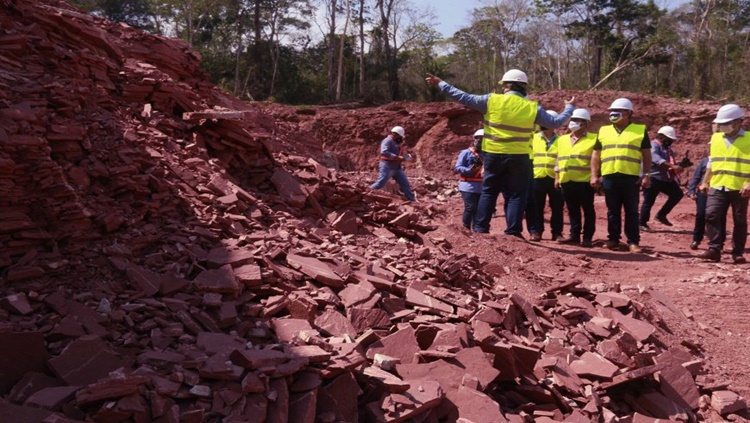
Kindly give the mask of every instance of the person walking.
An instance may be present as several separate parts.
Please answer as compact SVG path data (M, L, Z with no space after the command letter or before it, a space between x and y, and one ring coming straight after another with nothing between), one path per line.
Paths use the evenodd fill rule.
M559 188L555 186L555 168L558 152L558 136L553 129L541 127L532 139L532 159L533 177L531 185L531 195L528 202L533 206L527 209L527 223L529 227L530 241L541 241L544 230L544 216L545 206L548 198L551 211L550 219L551 239L554 241L562 237L563 225L563 215L564 201ZM546 112L552 116L558 116L556 112L550 110Z
M603 187L607 209L608 231L607 248L614 250L619 248L622 226L622 211L624 210L624 229L629 251L636 254L642 251L639 245L640 240L638 207L639 197L639 187L646 188L650 187L651 159L651 146L645 125L632 123L633 105L628 98L618 98L609 107L609 119L612 124L600 127L597 140L592 155L592 167L591 184L593 188Z
M474 132L472 145L468 148L460 152L458 158L454 167L454 171L459 174L459 191L463 199L464 205L464 210L462 216L462 223L464 227L470 230L477 208L482 189L482 175L483 161L481 155L481 145L484 134L483 128Z
M401 146L405 138L405 131L403 127L399 126L395 126L382 142L380 147L379 176L375 183L369 187L373 189L379 189L383 187L389 179L393 178L399 186L408 201L415 201L415 197L412 191L407 177L402 166L402 162L410 158L409 155L402 155Z
M688 186L688 197L692 199L696 202L696 211L693 231L692 234L692 241L690 245L690 249L697 250L704 237L705 229L707 195L702 192L698 189L705 176L708 160L707 156L699 161Z
M720 261L723 245L726 239L726 216L730 207L732 208L733 224L731 257L734 264L743 264L747 262L744 255L748 226L747 222L748 200L750 196L750 135L741 127L745 112L742 108L734 104L727 104L720 108L714 121L718 126L719 132L712 135L706 174L700 188L703 193L707 193L706 218L706 235L708 239L708 249L697 257L714 262Z
M568 212L570 227L570 236L558 240L564 244L579 244L584 247L589 248L593 246L593 236L595 232L596 216L594 205L595 190L590 183L592 171L591 164L592 153L597 140L597 135L588 131L591 120L590 113L585 109L580 108L574 110L568 126L570 133L560 136L557 141L558 148L555 187L561 190Z
M495 208L498 195L503 194L506 212L506 225L505 234L523 238L522 231L522 221L528 193L531 170L531 162L529 158L529 141L533 133L534 124L547 128L557 129L568 120L572 112L574 97L567 100L564 110L558 117L550 116L538 103L526 98L528 78L524 72L513 68L505 73L500 82L502 93L479 95L465 93L433 75L427 74L425 80L430 86L438 88L456 101L484 114L484 135L482 143L483 161L483 185L477 212L472 227L473 231L480 233L490 233L490 221Z
M649 223L651 210L659 193L667 194L667 200L654 217L657 221L666 226L674 226L666 217L684 196L678 180L678 175L682 173L684 169L676 162L675 155L672 145L677 139L675 128L668 126L663 126L658 131L656 139L651 142L652 167L651 176L651 185L643 190L643 202L640 212L639 224L641 230L650 230Z

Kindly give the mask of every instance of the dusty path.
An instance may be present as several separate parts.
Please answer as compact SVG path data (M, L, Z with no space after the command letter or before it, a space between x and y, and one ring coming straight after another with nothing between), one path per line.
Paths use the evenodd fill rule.
M663 294L666 305L660 312L666 326L678 337L695 344L703 350L703 356L712 374L732 383L731 388L746 396L750 396L750 324L750 265L738 266L730 263L728 255L719 263L705 263L693 257L700 251L689 250L693 225L695 203L686 197L668 216L675 226L667 227L655 221L650 224L652 230L641 235L644 254L610 251L603 247L606 237L606 210L603 197L596 196L597 226L594 249L562 245L551 241L548 227L541 243L526 242L502 235L505 224L502 214L492 221L491 235L470 235L460 229L461 200L457 197L448 202L448 218L443 226L436 231L436 236L445 237L451 244L455 252L473 253L489 263L500 264L509 275L510 288L518 290L532 297L539 295L545 287L563 281L579 279L586 285L605 283L611 286L618 285L629 294L635 295L649 287ZM658 197L654 212L662 205L665 197Z

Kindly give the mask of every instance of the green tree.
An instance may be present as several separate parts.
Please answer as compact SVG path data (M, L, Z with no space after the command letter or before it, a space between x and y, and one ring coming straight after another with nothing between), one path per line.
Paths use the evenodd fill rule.
M659 18L665 13L654 5L652 0L645 2L634 0L537 0L538 7L543 11L559 16L565 15L571 18L564 26L567 36L573 39L584 40L587 49L590 53L589 74L589 84L595 86L601 82L605 59L609 59L611 69L616 73L649 56L654 50L651 37L655 34ZM612 77L612 72L606 78Z

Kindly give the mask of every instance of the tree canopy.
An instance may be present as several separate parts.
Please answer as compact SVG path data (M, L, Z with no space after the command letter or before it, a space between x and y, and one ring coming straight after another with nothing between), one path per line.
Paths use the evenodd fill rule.
M749 75L745 70L750 59L750 0L692 0L672 10L661 9L651 0L482 0L465 26L446 38L435 30L437 19L433 11L416 7L411 0L72 0L72 4L88 12L164 36L181 38L202 54L204 68L219 87L247 100L273 100L291 104L316 104L362 100L381 102L396 100L434 101L443 98L423 82L425 72L436 74L469 92L486 93L494 89L500 75L507 69L518 68L528 72L533 89L614 89L685 97L741 100L750 92Z

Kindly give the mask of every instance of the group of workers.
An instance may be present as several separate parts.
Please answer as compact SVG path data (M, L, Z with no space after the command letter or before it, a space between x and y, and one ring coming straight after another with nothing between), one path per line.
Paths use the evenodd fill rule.
M523 221L525 216L531 241L540 241L544 232L544 204L549 203L551 239L563 243L592 247L595 228L594 198L597 191L603 191L607 210L607 249L621 250L624 211L624 235L628 251L640 254L640 232L649 230L651 210L660 192L668 197L654 217L662 225L673 226L667 216L684 195L678 177L691 164L687 159L677 163L672 145L677 139L676 130L670 126L661 127L652 141L649 137L646 126L632 121L633 105L629 99L617 98L608 108L610 123L593 132L589 110L574 107L574 97L566 100L564 108L560 113L548 110L528 98L526 73L514 69L505 73L500 83L501 92L482 95L468 94L433 75L426 75L426 82L462 104L484 114L483 128L474 133L472 145L460 152L454 169L459 175L459 190L464 201L463 226L476 233L488 233L499 195L503 194L506 225L505 234L523 238ZM688 195L696 201L696 222L690 249L697 250L705 234L709 247L697 257L709 261L720 262L726 236L727 212L731 206L734 224L730 255L735 264L747 263L743 255L747 236L747 211L750 194L750 136L741 128L745 111L736 104L727 104L718 109L711 138L709 156L698 164L688 188ZM381 188L391 177L395 180L408 200L415 200L401 164L410 157L402 154L400 146L405 136L404 128L396 126L381 144L379 179L370 187ZM568 236L563 236L563 208L568 210L570 229ZM567 123L567 131L560 135L556 130ZM642 189L643 201L639 211L639 198Z

